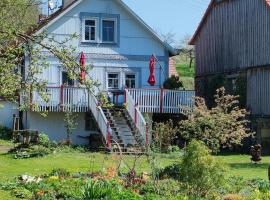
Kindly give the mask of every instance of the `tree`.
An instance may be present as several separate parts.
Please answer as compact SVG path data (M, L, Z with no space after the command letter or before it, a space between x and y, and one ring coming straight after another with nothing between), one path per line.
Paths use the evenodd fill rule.
M168 148L171 144L177 133L177 129L174 125L171 119L168 122L164 123L156 123L154 124L154 128L152 132L152 136L155 147L159 150L168 150Z
M180 49L180 53L179 51L180 56L184 58L185 60L189 61L189 67L191 68L193 63L195 59L195 53L194 46L190 45L189 44L190 38L192 38L188 35L186 35L180 42L179 46L178 44L178 49Z
M204 142L212 151L217 152L222 148L231 147L234 145L241 145L242 140L253 135L253 134L247 126L250 122L245 118L247 118L248 112L244 109L240 109L238 106L238 96L229 95L225 94L225 88L223 87L218 89L215 97L215 101L216 105L211 109L207 107L203 98L197 97L195 98L195 102L196 106L189 112L191 112L188 120L182 121L179 124L179 129L181 136L185 139L189 141L193 139L199 140Z
M73 130L75 130L78 124L77 121L77 115L72 113L69 109L65 112L65 113L64 119L65 125L67 136L67 137L66 141L69 146L72 143L71 136L73 132Z
M45 100L49 100L45 88L47 81L38 79L38 75L42 73L49 65L47 61L47 54L44 54L45 51L57 58L72 79L79 79L80 66L77 60L76 49L73 47L68 45L68 42L78 36L75 33L61 41L57 41L54 37L48 34L45 30L41 32L37 32L39 29L37 22L39 12L38 8L41 2L36 0L1 0L0 3L0 80L0 96L5 98L7 100L17 102L19 93L22 94L21 98L25 104L20 109L26 109L30 104L30 95L33 90L37 91ZM89 88L96 83L89 79L84 83ZM26 76L24 76L23 66L25 61L29 62L26 69L27 71Z

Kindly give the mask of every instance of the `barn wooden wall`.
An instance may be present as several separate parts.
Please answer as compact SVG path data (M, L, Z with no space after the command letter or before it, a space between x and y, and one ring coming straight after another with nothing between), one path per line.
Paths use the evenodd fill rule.
M196 43L196 62L197 68L196 72L197 76L212 74L219 72L224 72L235 71L249 67L266 65L270 63L270 7L266 5L265 0L230 0L217 4L212 10L198 36Z
M247 106L250 110L253 115L263 116L267 117L270 116L270 68L256 68L258 69L254 69L248 70L247 75Z

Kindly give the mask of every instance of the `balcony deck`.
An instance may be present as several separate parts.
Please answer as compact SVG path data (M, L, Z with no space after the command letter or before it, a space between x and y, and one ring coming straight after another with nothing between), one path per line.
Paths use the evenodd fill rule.
M191 98L195 96L195 91L170 90L160 89L128 89L120 95L123 95L122 99L126 102L126 97L127 93L128 93L142 113L185 113L185 107L193 107L193 98ZM62 112L68 109L74 112L87 112L91 110L90 105L90 98L88 90L86 88L72 87L61 86L59 87L47 87L46 90L49 96L49 100L47 103L37 92L33 92L31 96L31 103L33 106L32 111L42 112L46 111L51 112Z

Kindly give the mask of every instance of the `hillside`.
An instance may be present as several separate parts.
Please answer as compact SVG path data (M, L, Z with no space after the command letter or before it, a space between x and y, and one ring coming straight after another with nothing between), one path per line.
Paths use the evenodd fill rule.
M185 89L189 90L193 90L195 89L194 82L195 68L194 63L190 69L189 64L189 63L187 59L186 59L181 56L176 56L174 59L174 60L176 64L176 69L179 75L181 80L183 83Z

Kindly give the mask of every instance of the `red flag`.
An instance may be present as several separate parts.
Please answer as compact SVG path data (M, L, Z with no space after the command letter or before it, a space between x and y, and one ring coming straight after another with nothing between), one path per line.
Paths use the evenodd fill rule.
M81 70L81 74L79 75L81 75L80 79L81 77L81 82L83 83L85 79L86 75L86 71L85 66L86 60L84 52L81 52L80 59Z
M155 57L152 55L150 59L149 69L150 73L149 80L148 78L148 83L152 86L154 86L156 82L155 77Z

